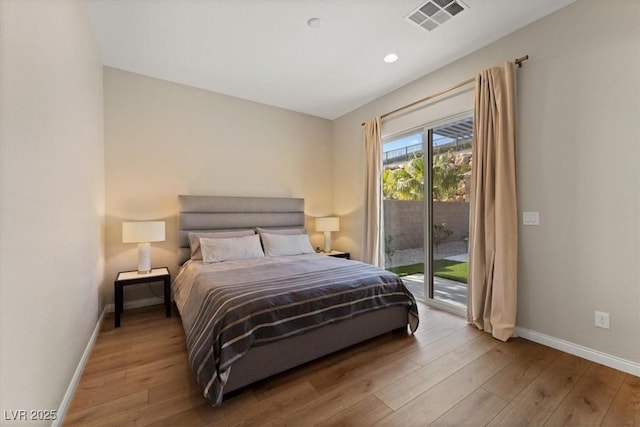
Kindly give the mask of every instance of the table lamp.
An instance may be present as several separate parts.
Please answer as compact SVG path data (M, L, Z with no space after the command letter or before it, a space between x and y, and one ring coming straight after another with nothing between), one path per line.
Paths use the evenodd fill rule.
M316 231L323 232L324 234L324 252L331 252L331 231L339 231L339 217L325 217L323 218L316 218L316 223L315 225Z
M142 221L138 222L122 222L122 243L138 243L138 274L147 274L151 272L151 267L150 242L160 242L165 240L165 221Z

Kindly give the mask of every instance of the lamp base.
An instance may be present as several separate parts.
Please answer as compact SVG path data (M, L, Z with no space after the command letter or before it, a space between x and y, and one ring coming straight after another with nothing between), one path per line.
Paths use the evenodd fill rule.
M150 256L150 242L143 242L138 244L138 266L137 270L138 274L148 274L152 271L151 267Z
M322 252L329 253L331 252L331 232L329 231L325 231L324 234L324 251Z

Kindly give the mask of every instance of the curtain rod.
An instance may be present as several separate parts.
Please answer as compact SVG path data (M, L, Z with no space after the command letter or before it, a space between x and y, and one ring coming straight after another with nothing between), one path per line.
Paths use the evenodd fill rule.
M448 88L415 101L411 103L398 108L394 110L381 115L380 118L382 119L386 117L395 113L414 106L420 103L424 102L452 91L472 82L476 79L472 78L467 80ZM529 55L525 55L525 56L518 58L514 61L518 68L521 68L523 62L529 59ZM366 124L364 122L360 124L363 126Z

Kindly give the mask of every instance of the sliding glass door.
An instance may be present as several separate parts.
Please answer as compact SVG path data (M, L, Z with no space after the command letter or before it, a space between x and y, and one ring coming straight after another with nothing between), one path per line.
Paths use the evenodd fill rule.
M428 126L383 140L383 176L385 263L386 268L400 275L405 283L417 298L436 305L445 305L457 310L465 309L467 298L469 207L473 130L473 118L467 115L433 126Z
M425 262L424 228L425 210L425 168L424 131L420 129L416 131L400 135L388 140L383 141L383 195L385 264L386 268L402 276L405 284L419 300L425 298L424 280Z
M429 297L434 300L446 303L462 309L466 308L467 300L469 213L473 128L473 117L465 118L447 123L429 130L429 163L431 196L428 217L430 225L430 247L429 264L430 270L428 288Z

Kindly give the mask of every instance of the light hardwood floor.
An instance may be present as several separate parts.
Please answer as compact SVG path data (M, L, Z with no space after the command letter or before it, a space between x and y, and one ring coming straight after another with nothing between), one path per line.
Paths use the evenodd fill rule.
M113 315L107 315L64 422L68 425L237 426L241 425L354 426L382 425L386 426L577 425L640 426L640 378L522 339L501 343L467 325L463 319L420 305L420 326L415 336L399 333L388 334L258 383L225 398L222 407L212 408L203 398L188 364L183 329L178 316L165 318L161 306L125 311L121 328L113 329Z

